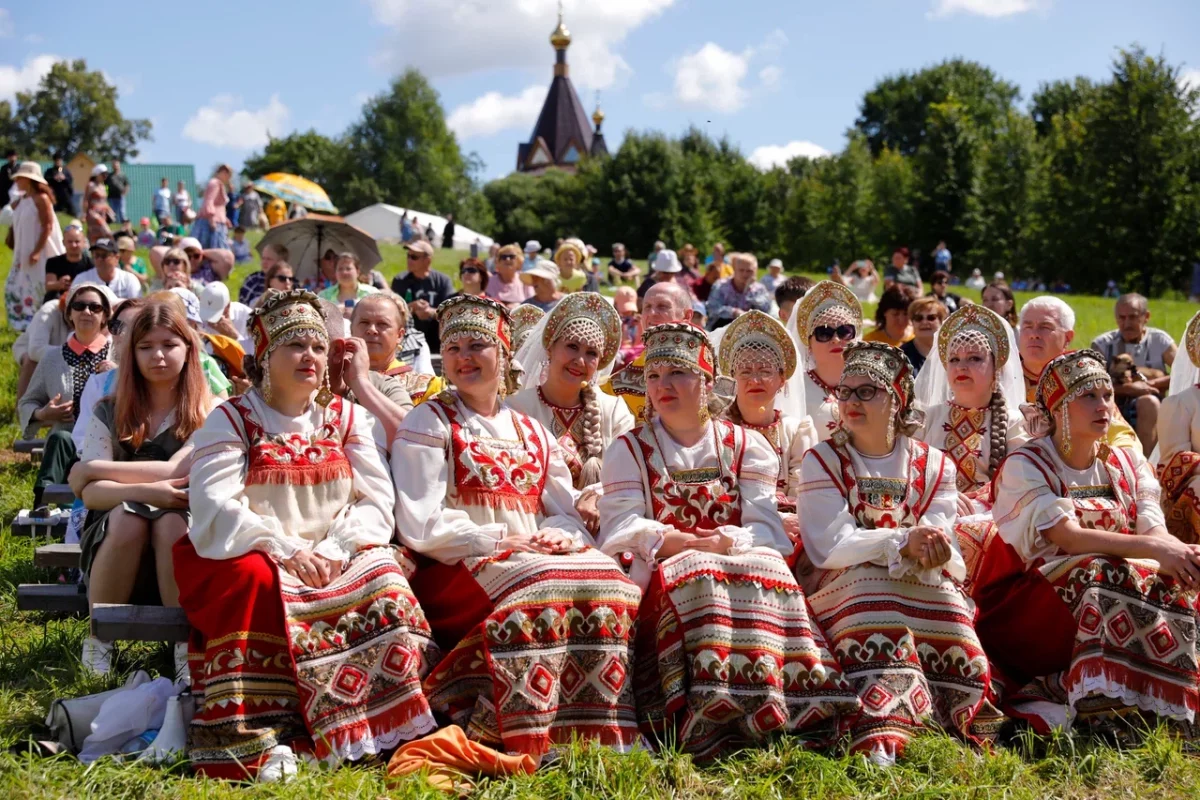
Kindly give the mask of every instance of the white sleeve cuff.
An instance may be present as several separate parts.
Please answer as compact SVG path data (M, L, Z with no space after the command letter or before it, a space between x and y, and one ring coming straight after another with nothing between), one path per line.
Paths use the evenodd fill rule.
M729 525L723 525L718 527L719 532L731 538L733 542L728 551L728 555L740 555L749 552L754 546L754 540L753 533L745 527Z

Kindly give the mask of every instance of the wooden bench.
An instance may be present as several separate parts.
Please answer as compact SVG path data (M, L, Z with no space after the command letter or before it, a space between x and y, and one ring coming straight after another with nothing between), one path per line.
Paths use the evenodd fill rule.
M62 507L68 507L72 506L76 498L69 484L50 484L43 491L42 497L43 503L56 505Z
M64 517L52 525L20 523L15 520L11 526L11 531L14 536L31 537L36 535L60 538L65 536L67 528L67 519Z
M87 600L86 589L80 584L57 583L53 584L22 584L17 587L17 608L21 611L31 611L81 613L87 613Z
M91 625L92 634L103 641L151 641L182 642L188 640L191 629L183 609L170 607L105 604L98 604L92 608Z
M44 451L45 439L20 439L13 442L13 450L18 453L22 453L30 455L31 461L36 464L40 462Z
M39 547L35 550L34 559L34 565L39 568L58 569L73 569L78 568L81 551L79 544L54 543Z

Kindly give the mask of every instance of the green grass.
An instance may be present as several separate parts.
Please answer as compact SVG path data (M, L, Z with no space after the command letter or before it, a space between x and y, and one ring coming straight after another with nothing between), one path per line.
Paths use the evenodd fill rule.
M787 797L886 798L1195 798L1200 784L1200 761L1186 754L1179 742L1160 729L1146 733L1138 746L1118 749L1089 738L1060 735L1045 739L1026 735L992 752L979 752L945 736L930 734L915 740L902 764L886 772L838 752L820 754L807 751L794 739L784 739L701 768L677 753L655 756L643 751L624 756L588 747L571 748L559 762L532 776L482 783L473 795L484 798L605 798L610 797L783 798ZM52 573L31 567L34 541L10 537L7 526L19 508L28 505L34 470L19 458L0 459L0 798L116 798L132 800L178 798L288 798L306 800L315 796L377 798L443 797L416 778L389 787L379 765L352 767L331 773L303 768L297 780L283 787L246 787L192 778L182 763L159 769L103 761L86 768L68 757L44 758L29 755L21 745L31 739L48 738L43 722L52 699L110 689L137 667L159 672L170 668L170 651L165 645L127 645L120 648L115 675L104 679L82 673L77 659L87 622L53 615L17 613L14 588L21 582L52 580ZM11 441L18 433L14 419L16 368L9 358L0 358L0 443ZM1070 298L1079 315L1080 342L1112 326L1111 301L1078 297ZM1155 323L1178 336L1193 310L1183 302L1151 302ZM403 249L385 245L383 270L389 277L403 268ZM437 252L437 268L455 275L460 254ZM0 330L0 349L10 349L15 335ZM1 250L0 275L7 275L10 253ZM239 267L234 284L258 266Z

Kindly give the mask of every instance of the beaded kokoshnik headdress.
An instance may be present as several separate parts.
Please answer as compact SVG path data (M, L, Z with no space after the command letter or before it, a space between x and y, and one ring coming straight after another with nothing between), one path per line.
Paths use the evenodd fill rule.
M689 323L667 323L649 328L643 335L646 373L655 365L663 364L678 366L709 378L716 378L716 371L712 346L705 331ZM732 394L728 379L722 378L720 386L715 383L712 391L702 388L700 407L701 417L719 416L731 402Z
M491 340L499 346L502 354L500 391L502 396L514 393L519 386L520 368L512 357L511 318L509 311L504 305L490 298L468 295L459 295L442 302L437 309L441 346L466 338L482 338Z
M794 374L797 363L796 349L784 326L776 318L757 310L751 310L737 318L727 326L721 339L717 358L718 370L721 375L733 376L738 365L766 363L779 369L785 381Z
M262 305L252 311L248 327L255 346L255 360L260 367L263 376L261 390L263 397L269 401L271 396L269 357L280 346L291 340L303 335L312 335L328 345L329 341L325 318L317 294L301 289L284 292L269 291ZM327 406L333 399L327 368L323 377L323 384L315 399L321 406Z
M1053 413L1062 407L1062 455L1069 455L1071 451L1069 417L1066 407L1085 393L1100 387L1112 387L1112 380L1106 368L1104 356L1092 349L1083 349L1065 353L1050 361L1043 371L1037 387L1037 409L1041 416L1040 425L1032 426L1039 433L1048 433L1053 427Z
M856 341L849 344L844 351L845 362L841 379L852 376L865 376L884 388L889 396L889 415L894 421L888 430L888 442L890 447L896 432L911 437L924 424L925 412L913 407L914 386L911 365L906 355L900 349L884 343ZM840 426L834 434L835 444L844 445L848 440L848 433Z

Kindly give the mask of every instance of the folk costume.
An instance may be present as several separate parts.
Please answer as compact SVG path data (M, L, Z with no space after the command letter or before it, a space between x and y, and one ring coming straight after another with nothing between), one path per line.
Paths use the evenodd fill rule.
M607 378L620 344L620 320L612 304L598 293L570 293L534 327L516 358L525 372L524 387L511 399L511 407L541 423L557 439L570 469L574 487L582 492L594 494L600 490L600 469L605 451L615 438L634 427L634 418L622 399L598 392L597 384ZM542 389L552 349L560 339L577 342L581 347L594 347L600 355L597 373L580 390L580 404L567 407L554 406L545 396Z
M983 306L967 304L949 316L937 334L937 358L931 358L915 383L916 403L926 414L925 425L915 437L943 452L955 463L958 492L969 497L979 513L990 509L991 477L1008 452L1012 452L1029 440L1020 407L1023 396L1023 383L1015 336L1007 321ZM992 393L989 405L981 408L967 408L955 402L948 375L951 356L991 354L994 366Z
M784 326L775 317L753 310L740 316L722 330L717 359L719 374L734 378L738 366L779 370L786 384L795 374L797 363L796 349ZM766 425L753 425L742 419L735 401L726 412L726 418L747 429L761 434L771 446L780 462L776 488L776 499L779 513L796 513L796 493L799 487L800 465L804 454L818 442L818 435L810 417L787 414L777 408L773 422Z
M845 431L811 449L802 462L798 503L803 552L796 568L817 620L830 639L833 651L863 703L863 712L852 728L851 746L886 764L901 753L909 739L923 727L937 727L975 742L991 734L995 715L990 703L990 668L973 626L974 606L955 583L965 577L965 565L954 538L957 490L954 463L941 452L911 437L921 422L921 413L912 407L911 365L899 349L880 343L855 342L847 348L843 378L863 374L887 392L895 447L887 456L875 457L858 452ZM935 526L951 536L952 559L936 569L923 569L917 560L901 555L912 527Z
M639 719L646 734L660 739L672 731L683 751L708 759L734 747L760 742L775 733L798 732L834 737L857 712L857 700L810 616L804 596L784 559L793 551L776 508L778 458L761 435L721 419L709 420L704 438L691 447L677 443L660 420L654 419L621 436L610 448L604 464L604 492L600 500L602 550L630 565L631 575L646 589L639 614L636 679ZM664 324L646 331L646 368L681 367L711 379L714 373L711 347L702 329L686 324ZM660 560L665 534L671 529L691 533L715 528L735 542L726 554L688 549ZM702 399L699 414L708 416L707 400Z
M546 316L546 312L535 306L522 304L510 310L512 335L512 353L518 353L541 320Z
M644 373L645 367L645 351L636 356L636 358L614 373L610 379L600 386L605 394L619 398L624 402L639 424L646 422L646 393Z
M392 446L398 527L402 542L421 555L413 585L438 640L448 653L424 682L432 706L450 715L473 740L507 751L541 756L576 737L627 750L638 739L631 678L630 645L640 592L613 560L589 546L593 542L575 508L577 497L562 449L544 425L502 403L491 417L473 411L453 392L444 392L407 415ZM500 345L501 397L513 387L516 372L509 364L510 320L506 307L488 298L459 295L438 308L442 346L461 339L488 338ZM559 555L501 549L501 539L514 534L532 535L547 528L561 531L573 538L574 550Z
M1190 320L1185 332L1182 352L1173 365L1169 393L1162 403L1157 425L1159 442L1158 477L1162 485L1164 510L1168 531L1186 543L1200 543L1200 367L1200 313Z
M1113 412L1105 442L1112 448L1134 448L1137 452L1142 453L1141 443L1132 427L1125 420L1114 403ZM1041 375L1036 374L1022 363L1022 375L1025 388L1025 403L1036 407L1038 386Z
M1200 678L1196 650L1197 597L1159 572L1155 562L1098 554L1067 555L1043 534L1063 519L1074 519L1085 528L1137 536L1160 535L1165 523L1159 500L1159 486L1149 465L1135 450L1100 444L1091 465L1081 471L1067 466L1049 435L1042 435L1009 456L996 479L994 515L999 534L989 540L974 594L979 606L978 632L1007 684L1006 700L1013 713L1026 718L1039 730L1070 725L1074 719L1099 721L1133 707L1170 719L1193 722L1200 699ZM1048 364L1039 382L1038 401L1043 424L1049 428L1054 410L1064 409L1086 392L1112 386L1102 356L1089 349L1061 355Z
M298 417L290 418L270 407L269 356L300 334L328 340L316 295L301 290L273 294L253 314L251 325L264 384L220 405L197 434L190 477L192 528L173 550L181 603L193 628L189 657L198 704L189 739L189 760L205 775L235 779L253 777L274 748L285 745L331 763L378 753L437 728L420 686L421 677L437 657L428 626L404 575L413 565L392 547L394 494L384 456L381 429L366 410L334 397L326 407L315 401ZM303 550L345 564L344 572L322 589L311 588L284 570L280 563ZM322 389L315 398L323 402L333 395Z
M862 307L852 291L844 285L828 281L821 281L811 288L795 306L787 324L787 330L795 345L798 356L798 369L787 385L787 395L779 400L778 406L787 414L797 417L808 415L812 421L820 441L828 441L839 426L838 404L834 394L836 386L825 383L818 374L809 349L809 341L816 328L852 325L860 337L863 329ZM804 411L798 411L794 404L802 402Z

